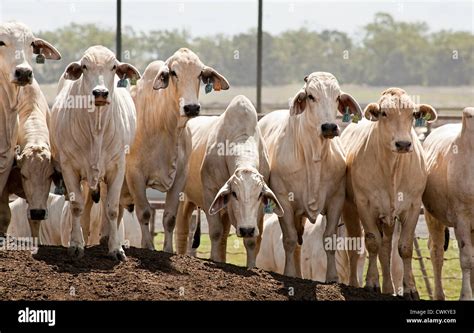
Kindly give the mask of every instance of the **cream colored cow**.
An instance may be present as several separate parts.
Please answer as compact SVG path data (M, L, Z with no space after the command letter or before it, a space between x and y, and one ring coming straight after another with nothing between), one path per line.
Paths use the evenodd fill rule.
M148 226L152 211L146 196L146 188L150 187L167 193L163 217L163 224L165 232L165 238L163 248L165 252L173 252L173 233L180 195L184 188L186 174L187 160L191 146L190 137L185 128L188 119L198 115L200 111L199 96L200 81L204 82L208 87L217 91L230 88L227 80L211 67L205 66L197 56L190 50L184 48L179 50L165 61L155 61L148 65L142 79L138 81L136 88L131 91L137 110L137 134L127 159L126 185L123 190L121 206L135 204L136 212L142 228L142 246L154 250L153 240Z
M304 86L291 101L290 110L274 111L258 121L269 152L270 170L270 187L275 193L285 212L284 216L280 218L285 252L285 264L284 275L301 276L300 267L300 246L303 241L303 220L305 216L313 224L319 214L327 215L327 222L324 238L336 235L336 229L343 206L345 193L345 174L346 168L344 152L339 140L339 128L335 121L338 109L341 113L349 112L361 118L361 111L357 102L349 95L342 92L335 77L331 73L315 72L305 78ZM326 281L338 281L335 261L335 249L328 248L326 252L328 264Z
M192 136L192 150L189 160L189 171L186 179L185 200L180 205L177 220L177 233L178 253L186 253L191 214L197 206L202 208L206 213L211 241L211 260L225 262L226 258L226 247L230 226L235 226L237 237L243 237L247 255L247 267L251 268L255 267L255 262L263 225L264 204L280 216L284 214L276 197L266 184L269 174L268 155L257 122L257 114L251 102L245 96L239 95L232 100L224 113L218 117L200 117L188 121L188 127Z
M51 159L46 118L48 106L38 84L34 78L31 61L33 54L37 54L45 59L59 60L61 56L57 50L49 43L36 37L28 27L21 23L16 22L0 23L0 195L0 235L6 233L10 219L10 210L8 204L9 191L5 189L7 180L12 169L14 158L17 152L23 178L21 182L27 199L30 205L28 213L30 220L41 220L46 217L46 203L52 174ZM38 221L32 224L33 233L38 234ZM20 189L11 189L15 192Z
M58 88L59 92L50 115L50 130L53 158L57 163L56 168L62 172L69 198L72 217L72 228L68 253L75 258L82 257L84 249L84 240L81 228L81 217L89 218L89 206L85 202L90 199L90 195L84 196L83 187L96 190L101 182L106 188L105 193L101 193L101 199L104 209L104 224L107 230L109 255L123 261L125 257L117 232L121 217L119 213L119 201L125 173L125 156L129 150L135 134L136 118L135 106L128 90L122 87L117 87L119 79L138 79L141 75L132 65L119 62L112 51L102 46L93 46L86 50L81 59L68 65L59 82Z
M361 237L360 220L363 226L366 247L369 253L369 265L366 278L366 288L376 291L380 291L377 259L379 255L382 268L383 278L382 292L391 294L395 292L391 274L391 257L392 239L395 223L401 223L401 229L398 250L403 262L403 292L406 298L419 299L412 271L412 258L414 235L421 205L421 197L426 185L427 175L425 157L422 147L412 126L414 118L424 117L434 121L437 116L435 111L429 104L416 105L406 92L399 88L391 88L384 91L377 103L370 103L365 110L365 119L357 125L351 124L344 131L341 138L346 154L347 168L347 192L343 215L349 237ZM357 254L351 251L351 272L350 285L359 286L357 278Z
M442 126L434 130L423 143L427 155L428 179L426 189L423 196L423 203L425 207L425 215L430 235L430 248L434 274L435 286L435 299L441 300L445 298L441 279L444 253L444 230L446 226L454 228L460 255L460 264L462 272L462 282L460 300L473 300L474 280L474 147L474 107L464 109L462 116L462 124L451 124Z

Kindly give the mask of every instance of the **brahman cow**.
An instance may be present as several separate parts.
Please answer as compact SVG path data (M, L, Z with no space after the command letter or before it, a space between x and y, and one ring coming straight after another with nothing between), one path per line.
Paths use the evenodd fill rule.
M97 190L101 182L106 186L106 194L100 196L104 209L105 224L108 228L108 241L109 255L123 261L126 257L117 234L118 224L122 220L119 211L119 201L125 173L125 157L134 138L136 115L134 103L127 88L116 87L121 78L119 86L123 86L123 79L137 80L140 76L139 71L129 64L119 62L112 51L102 46L93 46L86 50L81 59L68 65L59 82L59 92L50 115L50 131L53 159L58 162L56 166L62 173L70 203L72 218L71 238L68 253L77 259L83 255L84 243L80 220L83 213L85 199L81 186L87 186L92 190ZM84 218L89 218L87 211Z
M44 96L33 75L31 60L33 53L44 59L59 60L61 56L57 50L49 43L34 36L31 30L21 22L0 23L0 133L0 236L6 232L10 221L10 210L8 204L9 191L4 189L12 168L16 152L19 156L18 162L21 169L22 183L26 197L29 203L28 215L31 220L43 220L46 216L46 202L52 175L51 159L46 118L48 106ZM33 234L37 236L39 221L32 223Z
M398 250L403 262L403 294L408 298L419 299L412 271L412 255L415 229L420 211L422 194L425 188L427 176L425 157L421 144L412 126L414 118L423 118L433 122L437 117L436 111L428 104L417 105L404 90L397 88L389 88L382 93L378 103L370 103L365 110L365 119L357 125L351 124L344 131L341 138L346 154L347 168L347 192L343 215L349 237L361 237L360 221L362 222L366 247L369 253L369 263L365 287L372 290L380 291L376 256L380 256L383 276L382 292L393 294L394 290L390 269L392 240L395 223L401 223L401 229ZM358 257L354 251L350 251L351 269L350 285L359 286L356 271Z
M267 212L272 210L281 217L284 213L276 197L266 184L269 174L268 155L258 125L257 113L251 102L244 95L235 97L230 103L225 112L218 117L199 117L188 121L187 126L192 136L192 151L189 157L188 173L185 188L185 200L180 203L177 218L177 249L180 254L186 253L190 217L197 205L205 211L208 223L211 242L211 261L226 262L226 247L230 226L235 226L237 237L243 237L247 255L247 267L251 268L255 267L256 256L258 252L259 242L263 226L264 205Z
M339 222L345 194L345 175L346 167L344 153L339 140L339 128L336 122L337 111L353 115L360 119L361 109L357 102L349 95L342 92L336 79L331 73L315 72L306 77L304 86L296 95L290 103L290 110L275 111L262 118L259 122L269 153L270 169L270 187L275 193L285 212L284 216L280 218L285 252L285 264L284 275L301 276L300 263L300 249L304 228L303 218L306 217L311 223L315 222L318 214L327 215L327 224L324 237L331 237L336 234L336 229ZM335 261L335 248L326 248L328 263L326 281L338 281Z
M436 300L444 300L445 296L443 291L441 275L443 263L445 236L445 227L454 227L455 234L458 244L460 256L460 264L462 271L462 284L460 296L460 300L469 300L473 299L474 281L474 147L474 108L470 107L463 110L462 119L462 124L451 124L442 126L434 130L423 143L427 155L428 177L427 184L423 197L423 203L425 207L425 216L430 235L430 250L434 273L435 289L434 295Z
M302 278L323 282L326 280L327 261L325 247L325 243L323 237L326 226L326 217L319 214L315 223L304 223L303 243L301 249L301 266ZM283 246L281 229L276 215L273 215L264 221L263 231L261 244L256 263L257 267L278 273L283 275L285 260L285 254ZM337 236L340 243L340 249L336 250L335 258L337 271L340 283L349 284L349 270L350 272L348 252L344 249L347 241L353 242L345 237L345 227L342 225L337 228ZM358 276L362 280L363 269L365 262L365 249L360 238L361 244L358 245L361 250L358 265Z
M195 53L185 48L179 50L165 61L155 61L148 65L142 78L132 90L132 94L137 110L137 134L127 158L126 185L123 191L122 206L130 206L134 202L137 215L142 227L142 246L154 250L153 240L148 226L152 211L146 196L146 188L150 187L167 193L163 217L163 224L165 232L165 238L163 248L165 252L173 252L173 233L178 206L184 186L186 174L187 160L191 147L190 137L185 128L187 119L198 115L200 111L199 96L200 80L206 84L206 92L223 90L230 88L227 80L212 68L204 65Z

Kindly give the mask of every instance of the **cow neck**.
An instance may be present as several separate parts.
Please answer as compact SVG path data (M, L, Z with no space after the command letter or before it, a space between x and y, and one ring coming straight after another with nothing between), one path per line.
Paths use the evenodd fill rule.
M311 221L315 221L322 208L320 201L319 191L322 173L322 157L324 152L323 149L328 149L329 143L324 141L318 133L316 128L313 125L312 119L307 111L305 111L299 116L290 116L290 127L292 129L295 139L296 149L302 149L305 165L307 184L306 190L307 198L304 203L307 216Z
M3 127L0 130L5 135L2 135L3 140L0 140L0 173L5 172L9 167L9 163L7 156L9 152L11 152L16 144L16 138L18 131L18 112L21 96L21 87L18 86L9 82L3 73L3 81L0 85L0 105L2 113L1 117L3 118L1 122Z

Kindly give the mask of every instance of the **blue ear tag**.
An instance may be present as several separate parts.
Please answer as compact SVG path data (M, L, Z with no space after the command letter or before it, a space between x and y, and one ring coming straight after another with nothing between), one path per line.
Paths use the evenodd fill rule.
M276 205L273 200L267 200L267 202L264 206L264 213L267 214L272 214L274 209L276 206Z
M122 88L126 88L128 84L128 82L124 74L123 78L118 81L117 86L117 87Z
M211 92L213 88L213 85L211 81L209 80L205 86L205 93L207 94Z
M38 54L36 58L36 63L39 64L44 64L45 62L45 56L42 54Z
M345 110L345 112L342 119L343 122L350 122L350 118L349 107L346 107Z

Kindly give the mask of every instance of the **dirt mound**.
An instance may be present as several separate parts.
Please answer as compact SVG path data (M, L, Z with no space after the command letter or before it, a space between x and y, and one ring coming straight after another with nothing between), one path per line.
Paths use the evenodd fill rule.
M86 249L84 258L78 261L69 260L65 247L41 247L35 255L25 251L0 251L0 300L196 300L392 300L396 298L338 284L327 284L287 277L257 269L250 270L229 264L222 264L186 256L172 255L163 252L132 248L125 250L129 260L125 262L117 262L107 257L105 247L97 246Z

